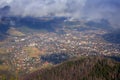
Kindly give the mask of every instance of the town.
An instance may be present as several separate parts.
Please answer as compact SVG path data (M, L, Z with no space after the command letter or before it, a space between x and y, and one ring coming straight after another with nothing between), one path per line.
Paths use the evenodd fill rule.
M80 56L99 55L120 55L120 44L109 43L102 38L102 35L106 34L107 32L106 30L100 29L86 30L80 31L77 29L83 27L87 27L86 25L83 24L79 25L73 25L71 29L70 26L65 26L64 24L62 28L58 28L57 27L56 32L40 32L28 33L23 36L16 36L10 35L5 43L4 43L0 45L0 49L4 49L8 50L6 52L8 55L8 61L4 63L4 65L8 65L10 66L9 70L20 74L24 73L28 73L35 70L42 68L42 66L47 65L53 65L55 64L46 60L42 60L41 56L47 56L45 57L55 54L61 54L62 57L62 59L66 60L70 58ZM62 54L65 54L70 57L69 58L63 55ZM55 59L61 60L59 56Z

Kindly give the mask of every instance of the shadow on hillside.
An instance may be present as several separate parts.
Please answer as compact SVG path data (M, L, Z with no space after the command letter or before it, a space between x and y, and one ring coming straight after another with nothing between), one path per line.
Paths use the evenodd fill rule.
M23 18L19 17L11 17L11 18L15 23L15 27L20 27L24 26L30 28L30 29L39 30L45 30L51 32L55 31L55 29L54 31L55 27L59 27L57 26L63 22L65 18L40 18L26 17Z
M110 58L118 62L120 62L120 57L118 56L105 56L106 58Z
M7 32L9 28L8 24L4 24L0 23L0 41L4 40L8 34L7 33Z
M46 62L46 61L51 63L56 64L60 63L69 59L69 56L67 54L61 53L63 54L53 54L45 56L41 56L41 60L44 62Z
M104 40L105 40L110 43L120 44L120 29L118 30L116 30L106 34L102 36Z
M98 22L93 21L89 21L86 23L84 23L92 29L97 28L107 30L112 30L112 27L108 21L104 19L102 19Z
M21 30L26 32L26 29L27 28L31 30L28 32L35 30L39 30L37 31L41 30L39 31L44 30L50 32L54 32L56 27L60 27L60 25L64 20L66 18L46 18L48 17L44 18L40 18L26 17L1 17L0 20L0 39L4 39L2 38L7 34L8 29L11 27L19 28ZM27 27L25 28L25 29L22 27ZM3 36L3 37L1 36L2 34Z

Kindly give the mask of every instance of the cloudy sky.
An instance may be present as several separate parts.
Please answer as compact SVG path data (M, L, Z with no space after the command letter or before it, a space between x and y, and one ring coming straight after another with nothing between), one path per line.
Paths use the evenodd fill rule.
M119 25L118 22L119 24L120 18L120 0L0 0L0 8L2 8L7 5L11 7L9 14L11 15L15 15L24 16L22 17L27 16L39 17L46 16L65 16L70 17L74 19L88 18L86 19L90 20L101 19L106 19L110 21L112 23Z

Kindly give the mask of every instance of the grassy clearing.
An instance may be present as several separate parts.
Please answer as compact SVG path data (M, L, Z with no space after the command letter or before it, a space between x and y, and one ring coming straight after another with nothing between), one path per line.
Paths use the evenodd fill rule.
M40 57L38 56L43 54L43 51L40 51L38 48L34 47L24 47L23 49L29 56L30 57Z
M7 50L8 49L0 48L0 54L7 54L8 53Z
M6 65L0 65L0 70L9 70L10 68L10 66Z
M8 31L8 33L12 36L19 36L17 37L25 36L25 34L23 34L23 33L19 31L14 28L10 28Z

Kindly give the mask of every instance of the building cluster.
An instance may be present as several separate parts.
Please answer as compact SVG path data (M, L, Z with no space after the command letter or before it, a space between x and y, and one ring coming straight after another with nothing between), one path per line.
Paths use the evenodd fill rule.
M34 69L39 67L43 65L45 63L41 61L40 56L52 54L58 54L63 53L67 54L71 56L78 56L87 55L85 56L92 55L119 55L120 51L120 45L118 44L114 44L106 42L101 36L101 35L106 33L105 31L100 29L101 30L93 30L79 31L76 29L69 29L64 26L62 29L65 33L64 34L60 33L59 34L55 32L48 32L44 33L40 32L36 32L33 34L27 35L23 37L12 37L9 39L9 43L7 43L4 45L0 46L0 47L7 48L5 49L11 48L11 53L10 51L11 59L10 64L13 68L12 67L13 71L15 71L19 72L24 71L28 72L34 70ZM31 57L30 58L29 53L30 52L26 53L23 48L26 47L33 47L37 48L40 52L42 54L38 54L38 56L36 57ZM36 53L35 51L34 53Z

